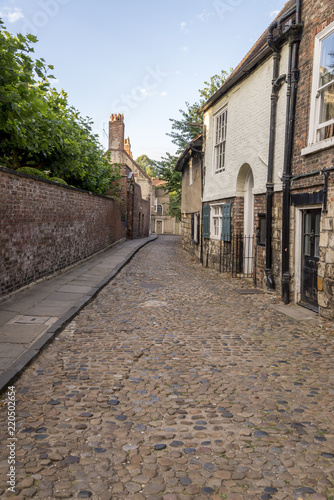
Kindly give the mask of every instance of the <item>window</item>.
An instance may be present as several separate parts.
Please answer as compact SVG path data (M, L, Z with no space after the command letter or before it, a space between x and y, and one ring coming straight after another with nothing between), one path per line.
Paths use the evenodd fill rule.
M334 144L334 21L315 37L314 54L312 93L310 116L309 145L312 147L316 144L327 140L327 142L322 144L322 148Z
M191 186L193 183L193 176L192 163L192 159L190 159L189 166L189 185Z
M218 173L225 170L225 157L226 141L227 119L227 108L225 108L219 115L215 117L215 140L214 163L214 173Z
M264 213L259 213L258 216L259 217L258 224L258 234L257 232L258 240L258 245L261 246L265 246L266 244L266 214Z
M161 204L157 204L157 209L156 211L158 216L164 215L163 214L163 206Z
M154 212L157 212L157 199L155 196L154 203Z
M200 230L200 214L198 213L195 213L191 214L191 237L193 242L195 243L199 243L200 236L199 238Z
M222 205L212 205L211 208L212 208L211 215L211 237L215 239L220 239L222 232Z

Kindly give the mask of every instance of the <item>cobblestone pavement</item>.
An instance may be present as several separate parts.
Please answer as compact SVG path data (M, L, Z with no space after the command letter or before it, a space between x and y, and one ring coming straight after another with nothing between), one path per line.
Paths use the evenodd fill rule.
M16 469L17 498L72 498L153 500L222 499L235 500L308 499L334 499L334 475L333 368L334 338L332 325L325 321L306 323L295 321L271 308L272 296L265 294L241 295L239 289L251 287L247 282L226 278L193 262L190 256L183 251L176 237L160 237L157 241L142 249L131 262L25 371L16 383L17 416ZM7 497L8 461L6 406L5 393L1 410L1 443L0 496Z

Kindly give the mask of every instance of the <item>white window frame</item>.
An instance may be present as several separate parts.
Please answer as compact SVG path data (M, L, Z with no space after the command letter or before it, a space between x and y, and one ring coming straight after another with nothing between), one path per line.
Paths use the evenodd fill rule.
M163 214L163 205L161 204L157 204L156 212L158 216L162 216ZM159 213L158 208L161 207L161 213Z
M226 145L227 123L227 106L225 106L220 112L215 115L214 120L214 162L213 169L214 175L225 171L226 157Z
M154 211L156 214L157 210L157 200L158 202L157 197L155 197L154 202Z
M210 205L210 235L211 239L215 239L219 240L221 239L222 231L222 208L223 204L222 203L220 204L214 204Z
M308 146L302 150L302 155L308 154L323 149L330 147L334 145L334 137L322 140L317 139L320 128L334 123L334 119L329 120L328 122L323 122L319 127L320 113L320 106L321 102L320 95L320 91L334 82L333 80L322 87L319 87L319 81L321 57L322 43L326 38L334 33L334 21L323 30L315 36L314 49L313 74L312 83L311 104L310 111L310 120L309 131Z

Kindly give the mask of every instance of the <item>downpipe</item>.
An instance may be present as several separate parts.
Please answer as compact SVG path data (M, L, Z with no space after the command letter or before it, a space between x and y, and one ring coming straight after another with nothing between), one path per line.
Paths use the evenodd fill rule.
M281 293L282 297L282 301L286 304L290 304L290 283L291 279L290 270L290 204L291 178L291 171L295 116L297 93L299 78L298 60L302 26L300 23L301 0L296 2L297 8L296 22L299 21L296 25L291 26L290 36L289 65L289 75L288 79L287 102L286 135L284 157L282 196L282 270L281 283L282 289Z

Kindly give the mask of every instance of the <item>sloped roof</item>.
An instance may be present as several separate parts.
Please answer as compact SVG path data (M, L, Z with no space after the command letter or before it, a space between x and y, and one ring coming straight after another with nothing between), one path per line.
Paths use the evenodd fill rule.
M166 181L161 179L152 179L152 186L156 187L159 186L164 186L166 185Z
M175 168L176 171L182 171L183 168L186 163L190 158L194 149L194 148L200 150L198 149L202 147L203 139L203 134L201 133L195 137L187 146L183 152L180 155L176 163ZM196 151L197 153L200 151Z
M256 42L234 70L217 92L200 108L199 112L204 112L214 104L223 95L241 80L247 76L256 66L272 53L272 49L268 46L267 37L268 27ZM289 0L273 21L274 22L293 9L295 5L295 0Z

